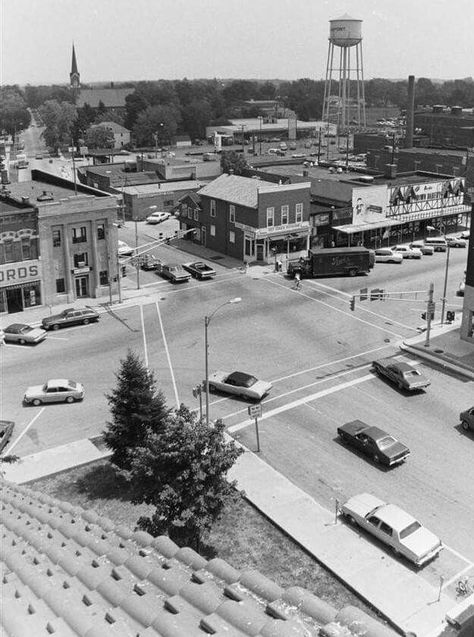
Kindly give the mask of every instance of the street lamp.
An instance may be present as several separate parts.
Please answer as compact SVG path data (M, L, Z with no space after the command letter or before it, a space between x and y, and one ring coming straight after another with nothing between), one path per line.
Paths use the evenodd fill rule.
M209 425L209 374L208 359L209 355L208 342L208 327L213 317L219 309L223 307L228 304L232 304L241 302L241 297L235 297L235 298L228 300L217 307L210 315L206 315L204 319L205 327L205 382L206 404L206 425Z

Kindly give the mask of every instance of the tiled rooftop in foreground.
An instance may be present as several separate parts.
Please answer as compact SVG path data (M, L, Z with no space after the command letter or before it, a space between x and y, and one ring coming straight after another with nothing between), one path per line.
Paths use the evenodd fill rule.
M326 637L389 637L395 634L358 609L349 606L338 612L316 596L299 587L282 588L255 570L238 571L219 557L208 561L189 548L180 548L165 536L155 538L144 532L135 532L124 526L118 526L91 509L86 510L24 487L1 480L1 525L0 562L2 574L0 634L5 637L37 637L41 635L99 637L203 637L210 635L233 637L311 637L319 635Z

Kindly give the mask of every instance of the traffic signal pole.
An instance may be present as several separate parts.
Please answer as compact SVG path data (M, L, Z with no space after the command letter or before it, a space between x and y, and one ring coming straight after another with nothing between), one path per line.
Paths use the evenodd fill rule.
M427 322L426 337L424 345L425 347L429 347L430 343L430 336L432 316L434 316L434 307L435 305L433 301L434 285L431 281L429 286L427 304L427 312L426 316L427 318Z

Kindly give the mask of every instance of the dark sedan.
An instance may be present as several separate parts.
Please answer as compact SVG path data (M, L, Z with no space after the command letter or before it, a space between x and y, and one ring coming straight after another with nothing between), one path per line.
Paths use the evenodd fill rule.
M392 466L402 462L407 458L410 453L409 448L379 428L374 426L370 426L360 420L357 420L346 423L337 429L338 434L343 442L348 445L352 446L371 458L376 462L388 466Z
M14 422L4 420L0 420L0 453L8 443L12 435L14 427Z
M194 277L200 280L205 279L212 278L217 275L215 271L212 267L201 261L183 264L183 268L187 271Z
M22 345L27 344L36 344L44 340L46 336L46 331L40 328L36 328L26 324L17 323L19 324L12 324L4 329L4 338L5 342L18 343Z
M99 320L99 314L91 308L84 307L82 308L68 308L64 310L59 314L50 316L42 319L42 327L46 330L56 330L61 327L65 327L73 325L77 325L81 324L86 325L92 322Z

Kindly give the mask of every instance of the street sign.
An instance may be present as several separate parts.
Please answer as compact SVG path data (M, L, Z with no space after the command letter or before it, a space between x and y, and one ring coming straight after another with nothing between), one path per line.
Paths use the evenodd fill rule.
M249 405L248 408L248 413L251 418L255 418L262 417L262 406L261 404L257 404L255 405Z

